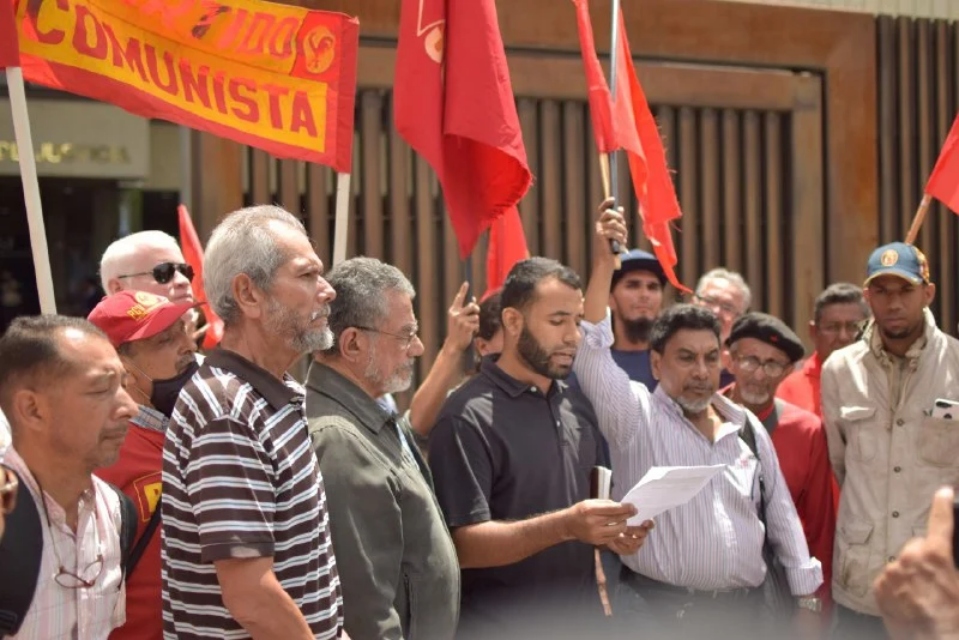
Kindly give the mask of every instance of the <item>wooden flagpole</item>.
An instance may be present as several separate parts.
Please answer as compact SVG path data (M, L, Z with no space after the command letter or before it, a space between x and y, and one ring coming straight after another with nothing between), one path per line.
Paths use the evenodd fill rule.
M348 235L349 213L351 195L351 173L337 173L335 223L333 254L333 262L334 266L346 260Z
M27 109L25 87L21 67L7 67L6 74L14 125L21 177L23 187L37 288L41 313L46 314L56 314L56 305L38 182L33 143Z
M908 244L914 244L927 213L932 199L931 195L924 194L920 204L914 216L914 218L906 236L905 242Z

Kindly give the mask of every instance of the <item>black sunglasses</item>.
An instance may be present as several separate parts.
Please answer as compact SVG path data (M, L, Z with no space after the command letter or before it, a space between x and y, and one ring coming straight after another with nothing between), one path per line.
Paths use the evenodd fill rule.
M157 265L150 271L116 276L119 278L129 278L147 275L152 275L156 282L160 284L165 284L169 282L173 279L175 272L179 271L183 275L192 283L195 274L193 267L185 263L164 262Z

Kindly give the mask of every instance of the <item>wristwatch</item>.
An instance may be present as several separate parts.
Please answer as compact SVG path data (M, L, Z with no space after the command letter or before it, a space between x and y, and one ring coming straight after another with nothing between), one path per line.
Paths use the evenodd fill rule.
M805 609L817 613L821 613L822 609L822 600L817 597L799 597L797 600L797 606L801 609Z

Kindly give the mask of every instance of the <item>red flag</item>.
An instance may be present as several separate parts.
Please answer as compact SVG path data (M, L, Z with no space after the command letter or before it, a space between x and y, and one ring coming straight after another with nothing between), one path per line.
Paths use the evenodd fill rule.
M408 143L429 162L439 178L462 258L470 254L479 236L491 223L517 204L529 188L532 178L527 162L496 13L494 0L402 0L394 93L394 113L396 129Z
M0 0L0 69L19 66L19 56L18 37L15 18L14 6L12 0Z
M957 116L947 137L936 164L925 188L925 193L939 200L955 213L959 214L959 116Z
M205 350L213 348L222 340L223 332L223 322L215 313L207 301L203 281L203 248L193 225L191 217L186 207L180 204L178 210L180 241L185 260L193 268L195 275L192 285L196 301L202 304L207 326L202 345Z
M665 153L658 128L636 74L626 32L623 16L619 16L619 49L617 53L617 98L613 102L596 54L588 8L588 0L573 0L577 10L577 19L583 60L589 89L591 113L599 151L605 153L621 148L626 151L633 185L639 201L644 233L651 242L656 256L673 286L682 291L689 291L677 278L674 269L678 261L672 239L670 223L682 216L666 160Z
M509 272L516 263L530 257L519 212L516 207L511 207L506 213L492 223L490 230L487 261L487 289L484 298L492 292L502 287Z

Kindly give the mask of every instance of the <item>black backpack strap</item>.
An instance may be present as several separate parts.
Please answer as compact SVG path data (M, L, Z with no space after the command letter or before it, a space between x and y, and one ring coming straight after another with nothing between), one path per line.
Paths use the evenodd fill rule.
M118 496L120 503L121 525L119 533L120 537L121 555L121 565L125 571L136 536L138 520L138 512L132 500L117 487L114 485L107 483L110 487Z
M156 505L149 521L144 531L130 552L126 562L126 573L125 577L127 581L136 567L155 533L161 521L161 498Z
M775 397L772 410L768 416L761 422L769 435L773 434L777 427L784 408L784 404L782 400Z
M0 545L0 638L17 634L33 600L39 577L43 548L43 528L39 512L33 497L24 480L20 478L16 507L5 519L5 533Z

